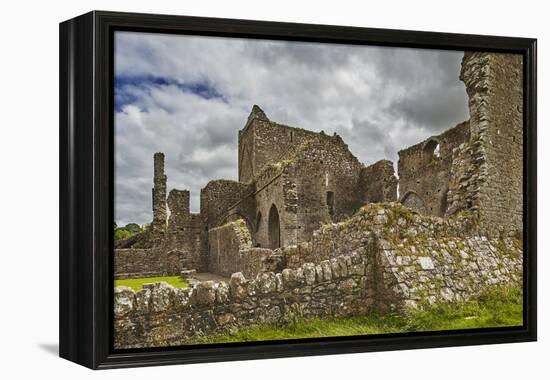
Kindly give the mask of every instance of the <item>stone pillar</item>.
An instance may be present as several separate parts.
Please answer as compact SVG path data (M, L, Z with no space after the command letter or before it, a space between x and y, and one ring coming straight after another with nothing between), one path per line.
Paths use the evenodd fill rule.
M165 230L166 228L167 213L166 198L167 178L164 172L164 153L154 153L154 186L152 190L152 195L153 217L152 227L154 231Z

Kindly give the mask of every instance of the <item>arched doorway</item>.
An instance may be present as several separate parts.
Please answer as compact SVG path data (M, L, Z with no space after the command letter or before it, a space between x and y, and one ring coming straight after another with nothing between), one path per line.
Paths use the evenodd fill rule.
M268 224L269 244L271 249L275 249L281 247L280 240L280 225L279 214L277 209L275 205L272 205L269 214Z

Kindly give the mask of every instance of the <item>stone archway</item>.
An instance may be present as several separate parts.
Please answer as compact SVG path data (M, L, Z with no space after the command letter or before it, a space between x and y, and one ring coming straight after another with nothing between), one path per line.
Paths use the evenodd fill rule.
M268 224L269 248L274 249L281 247L280 230L280 223L279 214L277 209L275 205L273 204L270 209L269 213Z
M426 208L424 202L418 195L418 194L412 191L408 191L404 196L401 201L401 202L404 206L422 213L427 214Z

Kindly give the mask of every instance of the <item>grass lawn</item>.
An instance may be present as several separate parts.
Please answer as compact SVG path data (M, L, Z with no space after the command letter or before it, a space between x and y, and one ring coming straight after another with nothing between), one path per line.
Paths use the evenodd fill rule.
M120 286L125 286L130 287L136 291L141 291L143 284L149 283L162 282L166 282L171 285L178 288L184 288L188 287L188 284L178 276L167 276L163 277L157 277L135 278L129 279L115 280L115 287Z
M311 319L294 322L284 326L266 326L241 329L235 333L216 336L202 337L194 343L213 343L292 339L336 336L377 334L420 331L431 331L496 327L515 326L522 325L522 292L520 288L498 288L485 293L475 300L451 305L442 304L405 316L391 314L381 315L373 314L368 316L328 320L316 319Z

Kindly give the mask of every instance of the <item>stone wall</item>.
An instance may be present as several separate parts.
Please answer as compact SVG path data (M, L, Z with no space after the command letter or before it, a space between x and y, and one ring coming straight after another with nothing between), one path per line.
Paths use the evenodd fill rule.
M418 214L397 203L367 205L347 222L326 226L317 232L311 247L287 248L274 252L294 258L293 269L287 268L278 273L268 272L259 273L254 279L247 279L240 273L234 273L228 283L203 282L190 289L177 289L159 284L137 292L121 286L115 290L115 345L119 348L184 344L201 335L231 331L236 328L261 324L282 324L297 318L365 315L370 312L405 311L440 302L453 302L466 300L495 285L522 284L522 242L512 238L488 238L472 235L464 239L465 234L473 228L469 218L461 216L447 220ZM295 256L301 251L316 261L298 265Z
M381 269L377 274L377 309L381 311L400 309L404 307L411 308L443 302L456 302L466 300L495 285L520 285L522 281L522 247L518 241L511 239L489 239L478 236L466 238L442 238L404 244L381 240L378 261L378 265Z
M205 227L209 229L222 225L227 221L228 211L240 203L248 196L254 193L254 188L249 185L235 181L229 180L212 180L201 190L200 201L200 213L203 219ZM251 221L244 219L249 223Z
M275 163L285 158L294 149L309 139L319 137L318 133L299 128L292 127L270 121L264 112L256 105L254 105L244 128L239 133L239 182L251 182L263 169L266 165Z
M169 230L174 231L180 230L184 228L189 224L190 214L190 194L188 190L180 190L174 189L169 192L167 200L168 210L169 208L170 213L168 221L168 226Z
M462 61L461 78L465 84L469 99L471 131L471 150L476 176L472 187L476 193L472 196L473 206L479 217L480 227L488 234L493 236L513 234L523 229L523 79L522 56L518 54L510 54L466 52Z
M397 179L394 173L393 163L388 160L381 160L371 165L364 167L361 170L359 184L357 192L362 193L362 204L386 202L392 202L397 200Z
M289 157L289 180L294 184L297 195L297 219L299 234L297 241L307 241L311 236L312 232L325 222L338 222L348 218L363 204L361 197L356 191L360 176L362 165L350 151L339 135L333 135L308 141L301 146L293 156Z
M253 198L255 213L252 234L253 246L274 249L287 244L293 239L293 231L286 228L294 224L294 218L295 211L285 205L289 200L290 192L285 192L286 174L283 173L285 168L281 165L274 164L266 166L256 177L254 183L256 191Z
M182 264L185 254L184 252L177 250L168 251L163 249L154 248L146 249L131 248L127 249L114 249L114 274L116 279L163 276L174 275L179 275L182 268Z
M266 263L265 260L273 255L273 250L264 248L253 248L250 233L246 224L242 219L238 219L223 226L209 230L209 253L208 258L207 271L219 275L226 277L230 277L233 273L240 272L248 278L253 277L260 273L267 271L271 264Z
M312 242L282 249L283 261L287 267L298 267L305 262L317 263L350 253L369 257L375 265L369 278L373 279L373 285L378 310L397 309L424 303L464 300L476 295L488 286L498 284L521 283L522 269L522 241L514 238L488 238L477 234L475 218L467 213L446 219L419 214L397 203L385 204L373 204L365 206L352 218L345 222L325 226L314 233Z
M485 158L482 152L478 148L478 142L470 142L461 144L453 150L453 159L451 167L451 173L447 198L447 209L444 216L448 217L461 212L468 212L474 215L478 215L479 205L479 191L478 184L486 175L486 170L481 167L485 167Z
M420 143L399 151L398 171L400 198L402 203L411 208L429 215L445 216L448 206L447 198L452 179L453 153L457 147L468 142L470 138L470 126L468 121L448 130L437 136L433 136Z
M210 229L208 233L208 251L207 268L209 272L228 277L233 273L240 271L241 265L241 258L240 251L243 249L251 248L251 237L245 222L241 219L228 223L220 227Z
M115 328L114 347L119 348L156 347L185 344L202 335L232 331L237 328L262 324L283 324L300 318L317 317L341 317L365 315L373 301L367 287L366 264L360 255L349 255L322 262L318 265L306 264L297 269L286 269L279 273L263 273L252 279L247 279L240 273L233 274L229 282L201 282L195 288L177 289L163 283L152 285L136 293L129 287L116 287L114 297Z

